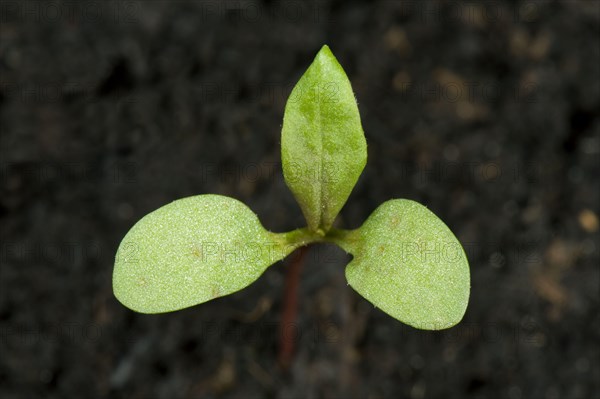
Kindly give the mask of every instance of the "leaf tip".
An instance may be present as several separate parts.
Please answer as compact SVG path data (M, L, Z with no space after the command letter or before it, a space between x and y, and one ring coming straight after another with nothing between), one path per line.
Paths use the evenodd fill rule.
M324 61L337 60L335 56L328 45L324 44L321 48L317 54L316 59L320 61Z
M321 48L319 52L319 53L326 52L331 53L330 47L326 44L324 44Z

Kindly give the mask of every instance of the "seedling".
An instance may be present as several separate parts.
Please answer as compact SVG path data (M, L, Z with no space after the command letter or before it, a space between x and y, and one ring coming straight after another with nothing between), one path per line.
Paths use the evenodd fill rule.
M335 243L354 257L344 270L349 285L374 305L399 321L420 329L437 330L453 326L462 319L468 303L470 288L469 265L462 246L447 226L426 207L408 199L389 200L377 208L359 229L349 230L333 228L333 223L356 183L366 163L367 151L356 100L345 72L328 47L324 46L294 88L286 105L282 131L281 148L284 178L299 204L307 222L306 227L285 233L274 233L266 230L252 211L238 200L218 195L200 195L177 200L143 217L125 236L117 252L113 278L114 295L127 307L140 313L161 313L179 310L239 291L255 281L267 268L300 247L319 242Z

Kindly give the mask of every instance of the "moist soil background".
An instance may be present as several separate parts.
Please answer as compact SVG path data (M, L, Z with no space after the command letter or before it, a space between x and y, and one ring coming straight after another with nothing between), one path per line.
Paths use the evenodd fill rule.
M437 1L254 1L145 1L20 2L2 0L0 9L1 239L0 312L0 397L5 398L301 398L597 398L600 391L599 245L600 59L600 1L453 2ZM336 247L321 245L310 248L302 268L297 324L285 330L297 338L297 350L291 367L285 371L276 364L287 258L269 268L255 284L233 295L172 314L144 315L127 310L112 296L111 279L116 247L131 226L145 214L178 198L205 193L223 194L245 201L271 231L286 231L303 226L303 217L282 177L279 146L283 109L291 89L324 43L329 45L349 74L359 105L368 146L368 164L336 223L343 228L357 228L380 203L396 197L420 201L444 220L464 245L470 261L472 284L470 303L463 322L448 331L417 331L383 314L346 285L343 270L350 257Z

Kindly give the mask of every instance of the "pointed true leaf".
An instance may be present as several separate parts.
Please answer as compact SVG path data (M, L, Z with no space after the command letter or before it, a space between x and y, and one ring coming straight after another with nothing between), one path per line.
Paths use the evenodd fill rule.
M238 291L256 280L268 266L281 259L293 250L294 246L286 244L281 235L269 232L263 228L255 214L241 202L231 198L215 195L201 195L178 200L161 208L144 217L130 230L121 243L117 252L113 278L113 291L118 300L131 309L143 313L158 313L178 310Z
M365 137L362 128L357 104L349 81L343 69L327 46L323 46L313 62L294 88L286 105L282 131L282 163L285 180L300 205L309 227L313 231L327 231L346 201L357 181L365 165L367 156Z
M390 200L378 207L361 227L349 234L346 246L355 256L346 269L346 277L349 283L358 293L385 312L404 323L420 329L437 330L453 326L462 319L468 303L470 288L470 278L468 262L461 244L450 230L438 217L425 207L416 202L408 200Z

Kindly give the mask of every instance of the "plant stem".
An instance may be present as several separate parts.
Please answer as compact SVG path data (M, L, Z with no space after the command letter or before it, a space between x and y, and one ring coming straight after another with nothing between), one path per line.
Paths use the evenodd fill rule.
M288 369L293 359L297 334L296 321L298 298L299 279L304 259L308 250L307 246L302 246L292 258L291 263L287 272L285 284L284 300L280 325L279 338L280 336L279 357L279 363L283 369Z
M346 251L347 253L354 254L357 252L357 246L360 242L360 229L352 230L348 230L338 229L332 228L325 237L323 241L332 243L336 244Z

